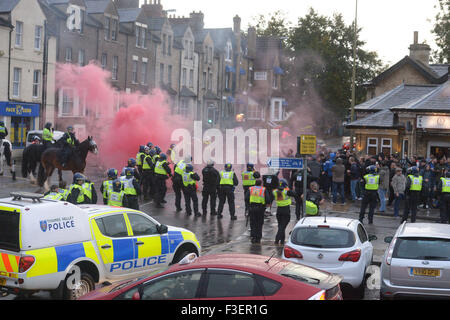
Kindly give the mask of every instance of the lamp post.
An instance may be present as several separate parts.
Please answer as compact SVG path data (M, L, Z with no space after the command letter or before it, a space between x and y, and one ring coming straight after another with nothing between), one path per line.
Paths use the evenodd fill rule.
M352 83L351 116L350 122L354 122L355 120L355 109L356 90L355 86L356 78L356 63L357 31L357 24L358 4L358 0L356 0L355 18L354 27L354 33L353 54L353 66ZM350 142L350 150L352 150L354 144L354 142L355 144L353 130L352 132Z

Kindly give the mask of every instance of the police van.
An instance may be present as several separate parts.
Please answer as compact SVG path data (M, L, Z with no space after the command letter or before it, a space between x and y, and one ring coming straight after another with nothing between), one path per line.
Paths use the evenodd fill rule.
M0 199L0 292L28 295L41 290L49 291L54 299L75 299L95 289L95 284L141 276L155 269L159 269L178 262L187 255L193 253L200 255L201 247L194 233L185 229L163 225L144 213L126 208L92 205L84 205L76 206L66 202L43 199L43 195L24 193L12 193L10 198Z

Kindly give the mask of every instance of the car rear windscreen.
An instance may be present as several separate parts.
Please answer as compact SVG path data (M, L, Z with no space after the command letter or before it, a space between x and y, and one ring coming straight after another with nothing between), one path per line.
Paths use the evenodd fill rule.
M291 240L293 244L297 245L322 248L348 248L353 246L355 242L355 238L353 233L349 230L338 229L317 227L302 227L294 230L292 234Z
M450 239L430 238L398 238L396 244L393 254L393 258L405 259L422 260L450 261Z
M20 251L19 229L20 219L20 213L17 211L12 212L10 211L0 210L0 250L6 250L18 252Z

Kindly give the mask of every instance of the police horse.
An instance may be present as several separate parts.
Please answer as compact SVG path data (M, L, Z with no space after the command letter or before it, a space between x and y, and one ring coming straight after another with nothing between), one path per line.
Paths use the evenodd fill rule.
M11 166L12 146L11 142L9 140L5 139L0 139L0 175L4 175L4 162L6 159L7 166Z
M60 156L61 148L56 148L52 147L45 150L41 157L41 162L38 175L38 184L46 190L48 190L48 180L56 169L58 169L59 175L59 181L62 181L62 171L72 171L73 174L78 173L84 173L86 165L86 160L88 153L98 154L98 147L92 137L89 137L73 150L64 167L61 166Z
M42 144L32 144L25 148L23 152L22 159L22 164L21 169L23 178L27 178L29 174L32 183L36 183L36 169L41 160L42 155L45 150L45 146Z

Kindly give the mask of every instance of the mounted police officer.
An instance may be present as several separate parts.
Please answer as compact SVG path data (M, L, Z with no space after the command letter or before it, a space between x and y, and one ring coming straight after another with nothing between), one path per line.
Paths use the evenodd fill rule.
M262 180L256 180L254 186L249 187L245 194L245 200L248 205L249 214L250 222L250 237L252 243L260 243L262 236L262 232L264 221L264 215L266 206L269 205L271 199L268 190L262 186Z
M45 149L47 149L51 147L53 143L53 135L52 124L49 122L47 122L44 127L42 136L43 144L45 147Z
M372 166L367 167L369 172L362 180L364 187L365 191L361 206L359 218L360 222L363 223L365 212L368 205L369 207L369 212L368 216L369 224L373 224L373 218L376 206L377 206L378 194L380 179L379 175L375 172L377 171L376 166Z
M69 158L69 157L72 153L74 148L78 146L79 146L80 142L76 139L73 126L68 126L67 130L59 141L60 142L62 143L63 147L61 155L61 163L62 167L64 167Z
M180 212L182 211L181 204L181 199L183 188L183 175L186 171L186 166L192 162L192 157L190 156L186 156L185 159L179 161L174 167L174 174L172 178L172 182L173 188L175 195L175 202L176 212Z
M411 210L411 223L415 223L416 221L417 208L419 204L420 199L423 186L423 177L421 176L417 167L413 167L411 170L411 174L407 176L406 183L406 188L405 190L406 194L406 198L404 212L401 223L407 221Z
M168 203L164 199L167 191L166 180L170 177L172 177L172 173L167 161L167 157L165 154L161 153L155 165L154 171L155 181L155 194L154 198L156 207L159 208L164 208L162 204Z
M106 206L108 200L107 197L107 192L112 190L113 185L113 181L117 179L118 177L118 171L114 168L112 168L107 171L108 180L103 181L102 185L100 187L100 191L102 194L103 198L103 202Z
M135 169L128 167L125 170L125 176L122 176L120 179L123 185L123 190L125 194L126 202L126 207L131 208L129 209L139 210L139 205L138 198L141 193L140 186L135 176Z
M440 194L440 222L443 224L447 223L450 224L450 171L447 171L444 178L443 176L438 183L437 188L437 190Z
M219 186L220 182L220 174L214 167L214 160L208 160L207 165L202 171L203 182L202 197L202 210L203 216L207 216L208 199L210 202L210 212L211 216L216 216L217 214L216 210L217 190Z
M199 211L199 206L197 194L197 187L196 182L201 180L197 173L194 173L192 164L188 163L185 168L185 171L182 176L184 198L185 198L186 213L188 216L192 215L192 211L190 203L192 199L194 209L195 217L200 217L201 215Z
M219 220L223 218L222 212L223 212L224 206L226 199L228 202L229 210L230 212L231 220L237 220L235 213L235 202L234 189L238 184L238 180L236 174L232 170L232 166L230 163L226 163L224 169L226 170L221 171L220 174L219 192L218 193L219 197L218 216Z
M8 131L6 127L4 122L2 121L0 121L0 142L8 136Z

